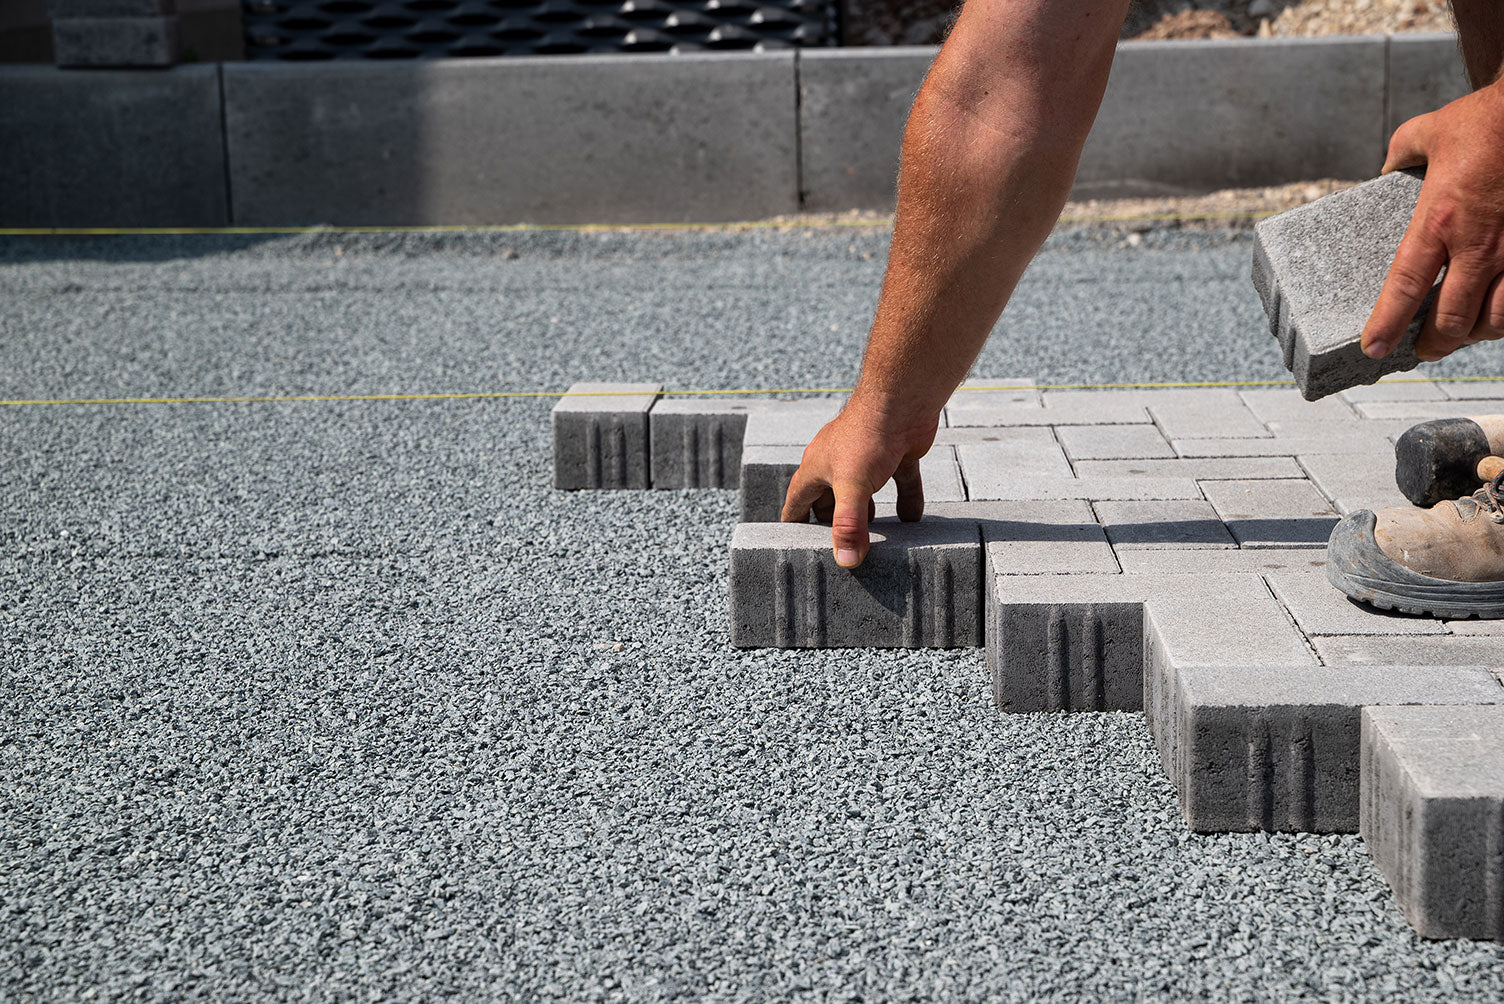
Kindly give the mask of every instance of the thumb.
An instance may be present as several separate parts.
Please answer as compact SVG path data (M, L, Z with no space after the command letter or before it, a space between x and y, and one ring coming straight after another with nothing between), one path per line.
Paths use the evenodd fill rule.
M832 520L832 542L837 564L843 568L852 569L858 567L865 558L870 547L868 523L871 506L871 493L857 487L849 485L835 488L835 504Z
M1381 173L1387 174L1402 169L1424 165L1428 160L1428 137L1429 131L1427 124L1428 115L1422 115L1408 120L1397 128L1390 141L1386 158Z

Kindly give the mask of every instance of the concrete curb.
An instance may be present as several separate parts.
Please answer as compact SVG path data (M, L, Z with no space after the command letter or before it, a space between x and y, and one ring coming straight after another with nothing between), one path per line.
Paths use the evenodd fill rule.
M528 57L399 63L221 64L145 74L0 67L0 150L26 152L0 158L7 171L45 169L46 184L14 186L0 201L0 226L614 224L733 221L808 211L892 208L902 126L936 49L903 47L746 54ZM1357 179L1376 174L1392 127L1467 91L1452 37L1426 36L1123 43L1119 48L1102 111L1082 156L1077 196L1201 190L1325 177ZM100 134L86 111L108 97L117 110L110 128L141 141L160 184L146 185L129 173L100 171L107 158L79 137ZM162 81L201 88L211 114L182 115L158 109ZM231 206L228 215L205 208L212 202ZM140 195L161 188L159 202Z

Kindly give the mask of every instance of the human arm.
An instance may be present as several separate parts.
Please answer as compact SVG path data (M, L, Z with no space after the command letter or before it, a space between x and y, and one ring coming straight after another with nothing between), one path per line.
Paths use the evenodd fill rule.
M1383 172L1427 164L1427 172L1412 221L1398 249L1377 304L1362 333L1363 352L1374 358L1384 358L1398 344L1444 266L1447 270L1434 306L1416 344L1417 355L1426 362L1440 359L1464 345L1504 337L1504 82L1499 79L1504 56L1504 8L1492 0L1459 0L1454 5L1464 58L1475 91L1435 112L1405 121L1391 139Z
M891 479L897 484L899 517L916 521L924 511L919 461L934 442L940 411L973 362L1031 258L1048 235L1070 190L1080 153L1102 97L1128 0L969 0L913 105L904 138L897 210L888 267L857 385L845 408L808 446L790 486L781 518L801 522L811 514L830 524L837 564L855 568L867 554L873 494Z

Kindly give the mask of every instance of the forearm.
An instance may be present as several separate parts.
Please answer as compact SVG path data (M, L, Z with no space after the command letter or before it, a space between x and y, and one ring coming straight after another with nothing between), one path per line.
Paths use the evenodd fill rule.
M1049 233L1068 194L1082 147L1102 96L1125 3L1088 0L978 5L972 0L915 102L905 137L897 214L887 273L853 406L868 409L892 426L931 421L974 360L1032 256Z

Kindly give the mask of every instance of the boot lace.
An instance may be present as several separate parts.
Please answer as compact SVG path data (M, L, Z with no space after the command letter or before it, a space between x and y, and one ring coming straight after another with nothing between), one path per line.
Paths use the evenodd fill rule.
M1504 524L1504 502L1501 502L1501 494L1504 494L1504 470L1486 483L1471 496L1479 506L1487 512L1491 520L1497 524Z

